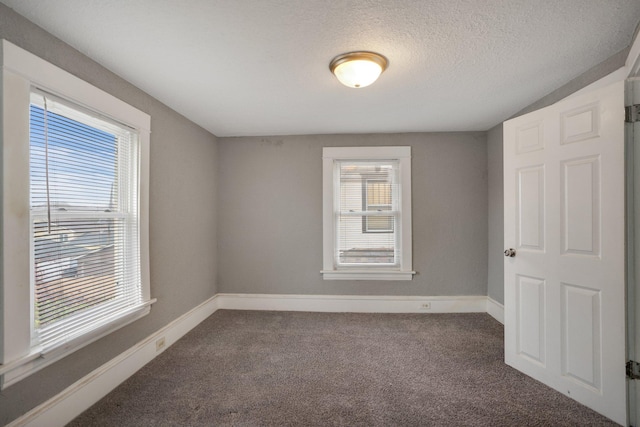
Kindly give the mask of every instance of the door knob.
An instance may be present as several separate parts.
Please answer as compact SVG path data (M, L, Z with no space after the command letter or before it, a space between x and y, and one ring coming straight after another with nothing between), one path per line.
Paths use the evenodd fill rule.
M508 248L510 249L506 249L504 252L505 257L515 257L516 253L516 250L512 248Z

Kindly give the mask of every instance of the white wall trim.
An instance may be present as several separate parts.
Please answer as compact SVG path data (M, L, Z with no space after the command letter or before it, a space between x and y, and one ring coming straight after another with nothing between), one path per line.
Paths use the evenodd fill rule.
M565 98L567 99L582 95L607 86L616 82L629 78L640 77L640 31L632 43L624 66L596 81L586 86Z
M364 296L342 295L298 295L284 294L280 295L268 294L242 294L219 293L219 309L253 310L301 311L322 312L352 312L375 313L437 313L486 312L486 296Z
M63 426L79 415L152 360L159 354L212 314L218 309L218 299L216 295L178 318L148 337L76 382L52 398L10 423L8 427L28 426L33 427ZM165 348L156 351L156 340L165 337Z
M638 76L640 72L640 32L638 32L634 40L631 45L629 53L625 63L625 67L627 71L627 77L631 77Z
M504 305L496 301L490 297L487 297L487 303L486 312L495 319L499 322L504 325Z
M7 425L10 427L41 427L63 426L86 410L152 360L159 354L219 309L330 312L391 313L446 313L487 312L499 321L498 315L502 317L503 306L486 296L365 296L343 295L314 295L232 294L217 294L98 368L70 386L57 395ZM156 341L165 337L165 348L156 352Z
M417 273L414 271L406 271L368 270L322 270L323 278L325 280L381 280L385 281L398 280L402 281L413 280L413 275Z

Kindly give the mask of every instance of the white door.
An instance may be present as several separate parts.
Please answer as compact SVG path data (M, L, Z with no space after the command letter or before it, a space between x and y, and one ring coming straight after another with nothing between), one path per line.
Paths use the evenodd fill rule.
M625 278L624 83L620 82L599 90L564 100L548 107L511 120L504 123L504 197L505 249L515 248L515 257L505 256L505 359L506 363L621 424L627 424L625 368Z

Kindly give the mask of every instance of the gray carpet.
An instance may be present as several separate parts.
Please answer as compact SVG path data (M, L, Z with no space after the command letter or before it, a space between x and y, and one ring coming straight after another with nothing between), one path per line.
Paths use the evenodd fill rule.
M503 326L486 314L355 314L237 311L220 310L70 424L74 426L188 426L221 425L254 426L272 425L283 426L339 425L348 426L564 426L616 425L600 415L503 364Z

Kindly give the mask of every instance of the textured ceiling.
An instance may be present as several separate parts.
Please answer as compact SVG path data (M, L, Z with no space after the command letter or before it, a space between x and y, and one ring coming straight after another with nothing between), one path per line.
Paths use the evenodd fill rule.
M640 0L132 0L0 0L6 5L218 136L337 133L360 133L486 130L629 45L640 16ZM374 85L359 90L342 87L327 68L334 55L353 50L374 50L390 58L389 68Z

